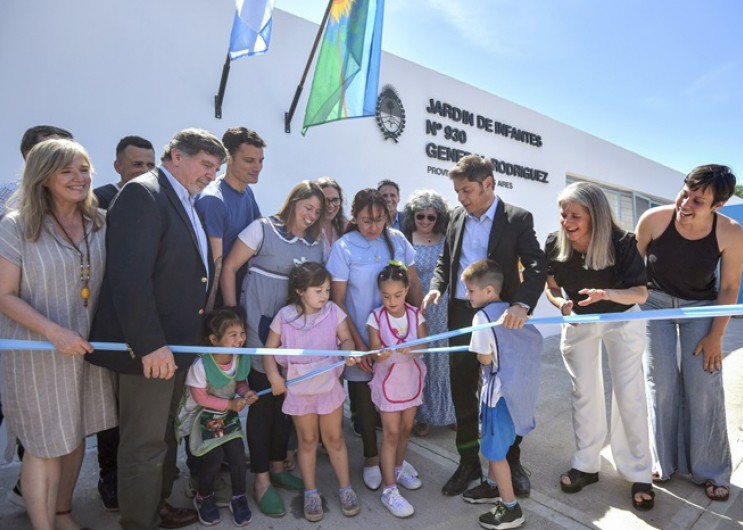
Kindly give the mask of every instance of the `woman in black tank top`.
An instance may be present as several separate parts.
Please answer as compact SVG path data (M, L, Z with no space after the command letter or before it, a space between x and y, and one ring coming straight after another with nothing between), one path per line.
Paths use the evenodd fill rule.
M650 420L654 478L667 481L675 471L690 474L694 482L703 486L708 497L714 501L728 500L731 469L731 458L726 425L722 374L722 336L730 317L651 321L647 323L649 339L644 359ZM696 168L687 176L674 204L651 209L643 214L637 228L638 250L645 256L650 293L644 309L661 309L736 303L738 294L743 256L743 230L737 223L717 212L735 190L735 177L726 166L708 165ZM680 343L680 357L676 352ZM721 273L717 274L718 263Z

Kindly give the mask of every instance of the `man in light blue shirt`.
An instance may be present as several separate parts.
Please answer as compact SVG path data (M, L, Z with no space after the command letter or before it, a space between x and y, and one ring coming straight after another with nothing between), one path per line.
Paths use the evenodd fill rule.
M523 326L529 313L535 306L544 288L546 279L546 261L533 228L533 219L530 212L505 203L495 195L492 164L490 160L476 155L468 155L459 160L449 174L462 207L455 208L447 229L445 246L434 273L429 292L424 298L422 308L424 312L428 305L437 303L442 293L448 288L453 291L448 307L448 325L451 330L470 326L475 312L466 297L466 290L460 279L461 273L468 264L486 257L495 261L501 266L504 278L500 299L510 304L502 316L505 328L519 328ZM480 369L476 356L468 352L452 354L450 358L451 389L457 422L457 449L460 455L460 465L441 491L446 495L459 495L465 491L472 480L481 477L478 432L478 388ZM510 466L514 490L518 496L528 496L530 491L529 479L520 462L519 436L506 457ZM471 337L467 334L449 339L451 345L468 345Z

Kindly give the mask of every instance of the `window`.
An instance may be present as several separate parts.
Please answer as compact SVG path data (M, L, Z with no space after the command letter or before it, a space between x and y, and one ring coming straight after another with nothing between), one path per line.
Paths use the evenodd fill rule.
M620 226L626 230L634 231L635 227L640 216L648 209L665 204L669 204L669 201L652 198L642 194L630 191L616 189L605 185L593 182L604 191L616 219ZM567 175L566 184L584 181Z

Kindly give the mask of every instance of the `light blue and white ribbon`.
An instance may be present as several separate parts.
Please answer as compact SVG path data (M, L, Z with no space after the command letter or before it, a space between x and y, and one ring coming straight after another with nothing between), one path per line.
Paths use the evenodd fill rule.
M640 320L676 320L698 318L710 318L724 316L743 315L743 303L733 305L720 305L628 312L532 318L526 322L533 325L556 324L588 324L604 322L618 322ZM332 356L351 356L358 357L381 352L388 349L396 350L413 347L432 342L466 334L500 325L500 321L496 321L449 331L402 343L393 347L370 351L309 350L305 349L235 348L172 345L168 346L173 353L230 354L243 355ZM0 350L55 350L53 344L46 341L39 341L0 339ZM342 366L346 361L340 361L285 382L289 385L300 382ZM90 342L95 349L111 351L131 351L126 343ZM467 351L467 345L435 348L417 349L415 353L437 353ZM272 389L265 389L257 394L262 395L270 393Z

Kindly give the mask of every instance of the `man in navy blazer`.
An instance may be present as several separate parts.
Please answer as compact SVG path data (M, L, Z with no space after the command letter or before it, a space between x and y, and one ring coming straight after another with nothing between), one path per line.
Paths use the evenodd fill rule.
M186 372L196 355L173 354L167 345L195 345L199 343L209 284L212 275L208 239L193 206L193 200L214 177L225 157L225 151L219 140L209 132L198 129L187 129L176 134L164 150L161 167L136 178L125 185L107 212L107 266L90 340L128 343L131 352L97 351L87 357L90 362L117 372L121 438L118 461L118 486L121 527L128 529L178 528L197 522L195 510L176 509L165 502L172 490L177 449L174 432L175 412L182 396Z
M504 203L494 192L493 166L489 159L475 155L468 155L459 160L449 174L461 205L455 209L447 229L445 246L436 267L429 292L423 300L423 311L430 304L437 303L442 293L449 287L448 324L450 330L471 326L475 311L468 302L466 288L460 277L465 267L480 259L489 258L499 263L505 276L500 299L511 304L503 317L503 325L509 328L521 328L534 308L544 288L546 279L546 260L533 228L533 219L530 212ZM473 495L464 492L472 480L482 477L479 456L478 423L479 411L478 388L480 368L476 355L471 352L450 354L451 391L457 422L456 444L461 460L456 471L441 490L446 495L464 494L465 501L479 502L499 496L497 489L486 481L476 488ZM529 479L520 462L519 436L507 455L511 470L515 493L520 496L528 496L530 491ZM470 334L449 339L453 345L469 345Z

